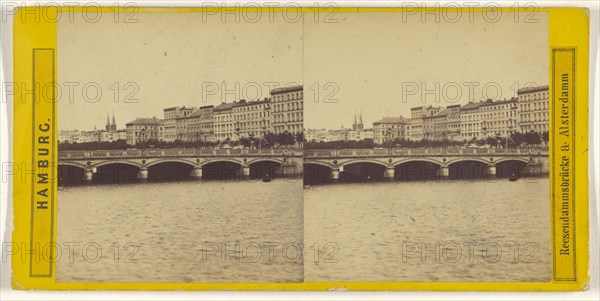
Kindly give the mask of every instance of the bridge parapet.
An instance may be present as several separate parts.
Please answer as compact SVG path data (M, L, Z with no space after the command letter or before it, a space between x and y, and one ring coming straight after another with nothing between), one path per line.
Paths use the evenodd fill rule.
M248 156L255 157L285 156L298 157L302 157L304 152L300 149L149 149L145 150L102 150L80 151L58 151L58 159L86 159L95 158L99 159L106 158L134 158L157 157L227 157L231 156L240 157L244 157Z
M320 149L306 150L304 153L305 158L326 158L349 157L382 157L389 156L394 157L401 156L405 157L416 156L474 156L485 155L508 156L528 156L533 155L540 156L548 156L548 148L411 148L409 149Z

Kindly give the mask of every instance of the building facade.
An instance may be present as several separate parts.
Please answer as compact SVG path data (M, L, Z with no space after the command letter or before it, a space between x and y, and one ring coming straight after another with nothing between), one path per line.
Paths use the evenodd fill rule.
M233 108L236 103L223 103L215 107L213 111L214 137L215 141L219 142L230 141L234 140L238 137L234 136L235 128L233 114Z
M135 145L143 141L155 140L159 140L159 131L160 121L156 118L139 118L126 124L126 130L127 144L131 145Z
M271 92L272 106L272 124L273 132L277 134L287 132L294 134L303 131L303 85L273 89Z
M196 121L192 123L194 133L200 131L200 136L202 141L213 142L215 141L214 134L214 122L213 117L214 105L210 105L201 107L197 110L199 117Z
M481 131L481 125L482 121L481 119L480 108L483 102L470 102L461 108L460 121L460 126L461 136L462 140L468 141L474 139L478 139L482 138Z
M519 89L517 92L518 120L518 130L523 133L533 131L541 133L544 132L549 131L549 88L547 85L541 86Z
M233 118L235 123L235 130L237 139L244 137L245 138L255 137L256 138L262 138L266 132L270 130L271 124L271 100L267 98L262 100L250 101L240 100L232 109Z
M182 126L181 122L178 126L177 120L181 118L185 117L192 113L195 109L194 107L177 106L163 109L163 119L161 122L161 132L160 130L161 141L170 142L183 138L185 130Z
M408 136L411 140L421 140L425 138L425 131L423 122L423 118L433 116L439 113L442 109L441 107L427 106L422 106L416 107L411 108L410 128Z
M382 144L386 142L391 141L398 139L406 139L406 128L408 121L404 117L400 116L401 117L387 117L373 123L373 139L376 144Z
M514 98L509 100L495 101L488 100L482 103L480 107L481 127L481 136L486 137L492 137L496 136L505 137L509 137L512 132L518 131L517 110L517 100Z

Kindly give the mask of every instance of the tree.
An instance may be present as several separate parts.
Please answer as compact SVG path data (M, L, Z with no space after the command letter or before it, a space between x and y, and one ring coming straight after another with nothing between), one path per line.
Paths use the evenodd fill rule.
M303 143L304 141L304 133L302 132L298 132L297 134L296 132L295 139L297 143Z
M277 136L277 142L281 145L292 145L295 143L294 136L290 133L288 131L284 131L286 132L280 133Z
M274 147L277 142L277 135L271 132L268 132L265 134L263 146L266 147Z
M543 141L545 146L548 146L549 138L549 132L547 131L543 132L542 132L541 136L541 140Z
M249 138L245 137L241 137L239 140L239 143L243 146L247 148L249 148L252 143L252 142Z
M538 145L542 142L540 134L534 131L529 131L531 132L526 133L526 140L528 145L531 146Z

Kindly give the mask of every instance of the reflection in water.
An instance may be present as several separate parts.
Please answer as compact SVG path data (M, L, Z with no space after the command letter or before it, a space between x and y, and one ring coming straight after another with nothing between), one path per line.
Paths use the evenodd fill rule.
M64 248L63 257L57 264L57 281L165 282L301 282L303 278L303 266L301 248L303 234L302 199L302 179L276 179L268 184L261 181L200 181L73 186L59 189L58 206L58 244ZM68 257L68 245L75 250L72 263Z
M305 249L305 281L549 281L551 277L551 259L549 201L549 180L545 178L530 178L511 183L508 179L469 181L387 182L320 185L312 186L304 191L305 246L314 246L316 242L320 243L320 261L313 260L312 250ZM332 259L326 262L322 259L334 252L321 246L328 242L336 243L337 251Z
M75 249L73 257L66 255L57 264L57 281L170 282L291 282L312 281L548 281L551 276L551 264L549 218L549 182L547 178L525 178L511 183L507 179L466 181L462 180L358 183L313 185L302 191L302 179L276 179L272 182L252 181L188 181L180 182L90 185L68 187L59 189L58 241L68 255L68 245ZM300 255L304 241L304 258Z

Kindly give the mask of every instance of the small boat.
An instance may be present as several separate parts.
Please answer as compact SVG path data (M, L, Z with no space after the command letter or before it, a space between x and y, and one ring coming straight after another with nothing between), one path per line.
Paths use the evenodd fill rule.
M514 173L510 173L512 174L509 176L509 181L514 182L518 180L518 178Z
M268 172L262 179L263 182L271 182L272 180L269 176Z

